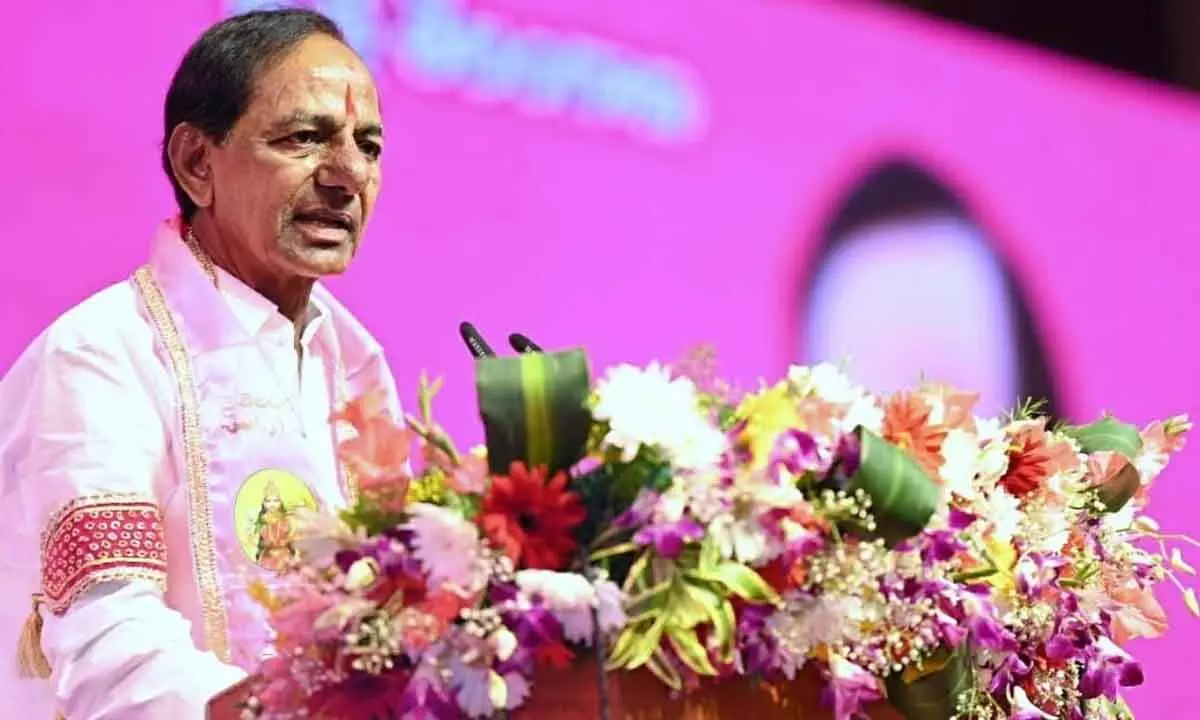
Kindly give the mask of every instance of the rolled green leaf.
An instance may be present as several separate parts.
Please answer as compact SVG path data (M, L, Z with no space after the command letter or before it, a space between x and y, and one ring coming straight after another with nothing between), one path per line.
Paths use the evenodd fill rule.
M1089 425L1069 427L1062 430L1063 434L1074 439L1085 453L1112 452L1122 456L1128 461L1113 477L1095 488L1096 496L1108 512L1118 512L1136 493L1141 483L1138 471L1132 463L1142 449L1141 433L1135 426L1123 423L1110 416Z
M1131 460L1135 459L1142 449L1142 442L1140 432L1135 426L1123 423L1110 416L1088 425L1067 427L1062 430L1063 434L1074 439L1085 453L1090 453L1106 451L1116 452Z
M862 490L872 501L871 511L876 523L874 536L882 538L890 545L918 534L926 527L935 510L940 490L911 455L864 428L859 427L855 431L860 443L860 456L857 471L850 477L848 491Z
M968 644L964 643L953 651L945 650L929 659L927 663L939 664L936 670L914 677L908 677L909 673L893 673L885 679L889 703L902 713L906 720L943 720L954 716L959 695L973 687L973 677Z
M589 375L586 357L582 350L553 353L532 353L511 357L488 357L478 359L476 367L476 382L480 411L484 426L490 471L499 474L507 473L512 462L521 462L530 467L545 467L552 473L568 469L584 456L591 420L586 404L589 391Z

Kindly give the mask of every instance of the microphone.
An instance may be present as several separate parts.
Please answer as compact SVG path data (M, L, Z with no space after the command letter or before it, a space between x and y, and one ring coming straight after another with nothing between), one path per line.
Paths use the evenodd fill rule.
M509 335L509 343L512 348L519 353L538 353L543 352L542 348L535 343L526 336L519 333L514 333Z
M459 329L460 335L469 350L476 359L495 356L495 353L475 327L470 323L465 321L460 324Z

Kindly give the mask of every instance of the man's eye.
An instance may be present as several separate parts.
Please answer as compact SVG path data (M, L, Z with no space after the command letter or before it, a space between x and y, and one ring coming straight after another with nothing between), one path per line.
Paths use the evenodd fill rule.
M317 144L321 139L320 134L315 131L306 130L294 133L288 136L287 140L293 144L304 145Z
M359 143L360 150L369 157L373 159L377 159L381 156L382 149L381 145L375 142L368 141L364 141Z

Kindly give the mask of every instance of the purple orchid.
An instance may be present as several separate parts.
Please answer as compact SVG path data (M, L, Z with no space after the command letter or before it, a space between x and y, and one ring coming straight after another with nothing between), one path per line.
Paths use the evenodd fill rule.
M773 673L779 666L778 641L766 629L768 620L775 611L773 607L765 605L745 605L738 613L737 642L740 652L744 674L761 676Z
M460 716L461 712L448 689L424 677L416 676L411 680L406 688L399 707L399 716L419 720L454 720Z
M550 643L557 642L562 638L562 626L552 612L541 601L534 601L528 609L504 613L504 622L516 636L520 647L531 648Z
M1025 660L1016 652L1005 654L999 666L994 669L992 675L989 687L990 692L994 695L1007 696L1011 688L1017 685L1029 675L1032 669L1032 665Z
M978 515L962 510L956 507L951 506L949 511L948 522L950 529L957 531L965 530L978 520Z
M827 686L822 690L821 701L822 705L833 709L836 720L855 720L855 718L866 717L865 709L866 705L884 697L879 680L863 668L838 657L834 656L826 673Z
M687 543L698 541L704 537L704 528L694 520L686 516L676 522L670 523L658 523L644 527L636 533L633 539L638 545L653 545L657 554L664 558L673 559L678 557Z
M768 476L775 479L781 478L781 470L793 476L799 476L809 472L823 472L827 470L831 460L812 435L797 429L790 429L782 433L777 437L768 462Z
M615 518L613 524L617 529L628 530L640 527L646 524L652 519L660 497L659 493L648 489L642 489L629 507Z
M966 586L961 596L961 605L963 616L963 623L970 634L973 643L979 648L1002 652L1015 650L1018 645L1017 640L999 619L999 613L990 596L987 586Z
M1087 700L1103 696L1111 701L1116 701L1119 687L1131 687L1141 685L1145 677L1139 663L1127 653L1106 637L1100 636L1094 644L1079 685L1081 696Z

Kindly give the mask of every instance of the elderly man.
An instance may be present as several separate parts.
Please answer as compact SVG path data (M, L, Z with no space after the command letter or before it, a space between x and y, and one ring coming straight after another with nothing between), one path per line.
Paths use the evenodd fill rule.
M398 415L394 385L377 342L316 281L347 269L379 191L383 134L377 90L367 69L329 19L304 10L241 14L211 28L187 51L166 96L163 163L178 200L179 215L158 229L147 266L66 313L35 341L0 384L0 462L5 498L4 594L34 611L20 640L24 674L48 677L57 712L70 720L202 718L212 697L233 695L269 644L263 617L247 591L250 581L271 579L292 558L295 509L339 506L354 496L354 480L338 466L332 412L344 398L382 386Z

